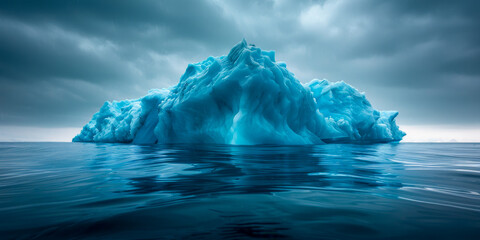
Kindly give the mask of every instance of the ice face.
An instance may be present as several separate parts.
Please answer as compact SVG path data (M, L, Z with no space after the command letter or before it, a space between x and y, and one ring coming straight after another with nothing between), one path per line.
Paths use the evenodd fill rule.
M303 85L288 71L284 63L276 63L274 51L264 51L248 44L243 40L234 47L227 56L211 57L202 62L189 65L177 85L169 89L151 90L148 95L140 99L115 102L106 102L102 108L73 140L92 142L117 142L142 144L155 143L206 143L229 144L318 144L326 142L380 142L399 141L406 134L399 130L394 120L398 113L393 111L381 112L374 109L364 95L344 82L331 83L326 80L315 80Z
M311 91L315 100L318 110L322 113L326 120L331 132L336 132L329 138L324 138L324 142L379 142L400 141L406 133L400 131L394 120L399 113L395 111L378 111L374 109L366 98L365 95L343 81L332 83L326 80L319 80L315 79L308 83L304 86Z
M73 138L73 142L108 142L129 143L138 138L142 138L137 140L138 143L149 143L157 141L153 134L153 127L150 133L146 132L147 129L158 122L158 105L168 94L170 90L164 89L160 90L156 89L152 89L145 97L139 99L107 102L103 105L99 112L95 114L90 122L84 126L81 132Z

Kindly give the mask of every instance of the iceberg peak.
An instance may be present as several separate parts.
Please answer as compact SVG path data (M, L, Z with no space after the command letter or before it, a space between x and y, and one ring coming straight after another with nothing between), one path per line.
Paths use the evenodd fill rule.
M398 112L390 111L385 112L374 110L364 94L344 82L332 83L326 80L315 80L303 85L286 69L286 64L275 62L275 51L266 51L249 44L244 39L231 49L227 56L211 57L199 63L189 64L177 85L168 89L151 90L148 95L141 99L107 102L101 109L72 141L119 142L143 144L150 143L207 143L230 144L316 144L328 142L380 142L399 141L405 135L394 122Z
M245 39L243 39L243 40L235 45L230 51L227 57L227 58L230 62L234 64L238 59L243 52L244 50L248 48L248 45Z

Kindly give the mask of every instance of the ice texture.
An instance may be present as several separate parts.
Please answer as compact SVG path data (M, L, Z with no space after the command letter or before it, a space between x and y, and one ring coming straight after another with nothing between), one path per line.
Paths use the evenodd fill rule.
M331 138L324 138L323 141L328 142L381 142L400 141L406 133L400 131L395 122L395 118L399 113L395 111L378 111L374 109L366 98L364 93L361 93L353 87L342 81L332 83L326 80L321 80L315 79L305 85L312 93L316 103L318 111L322 113L326 120L331 132L335 132Z
M211 57L199 63L189 64L177 85L168 89L151 89L146 96L141 99L106 102L100 110L73 140L80 142L115 142L140 144L163 143L203 143L251 145L256 144L316 144L337 142L348 143L367 143L400 141L405 134L395 124L396 111L378 111L374 109L363 93L342 81L333 83L326 80L315 79L303 85L287 69L285 63L275 62L275 51L264 51L243 41L231 49L227 56Z
M139 99L107 102L101 107L100 111L95 114L90 122L84 126L81 132L73 138L73 142L107 142L130 143L137 137L146 141L137 140L138 143L149 143L157 141L153 134L153 126L150 133L144 132L154 122L155 126L158 121L158 106L163 99L168 95L169 90L165 89L160 90L156 89L151 89L147 95Z

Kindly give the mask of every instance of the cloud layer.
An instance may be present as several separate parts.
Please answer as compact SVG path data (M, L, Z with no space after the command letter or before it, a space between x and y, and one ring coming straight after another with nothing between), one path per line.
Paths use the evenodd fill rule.
M0 125L16 125L36 127L82 127L105 100L136 98L145 95L149 89L167 87L177 83L188 63L200 61L211 55L223 55L237 42L244 38L262 48L277 51L277 59L287 62L289 68L303 83L315 78L326 78L333 81L344 80L365 92L376 108L386 110L392 109L400 111L399 124L443 124L480 125L480 34L480 18L478 1L353 1L193 1L7 1L0 2L0 107Z

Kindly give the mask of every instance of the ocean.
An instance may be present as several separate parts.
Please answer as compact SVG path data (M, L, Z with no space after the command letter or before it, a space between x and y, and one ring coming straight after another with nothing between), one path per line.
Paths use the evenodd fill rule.
M367 145L341 144L290 146L172 145L143 145L76 143L0 143L0 239L263 239L480 239L480 143L396 143Z

